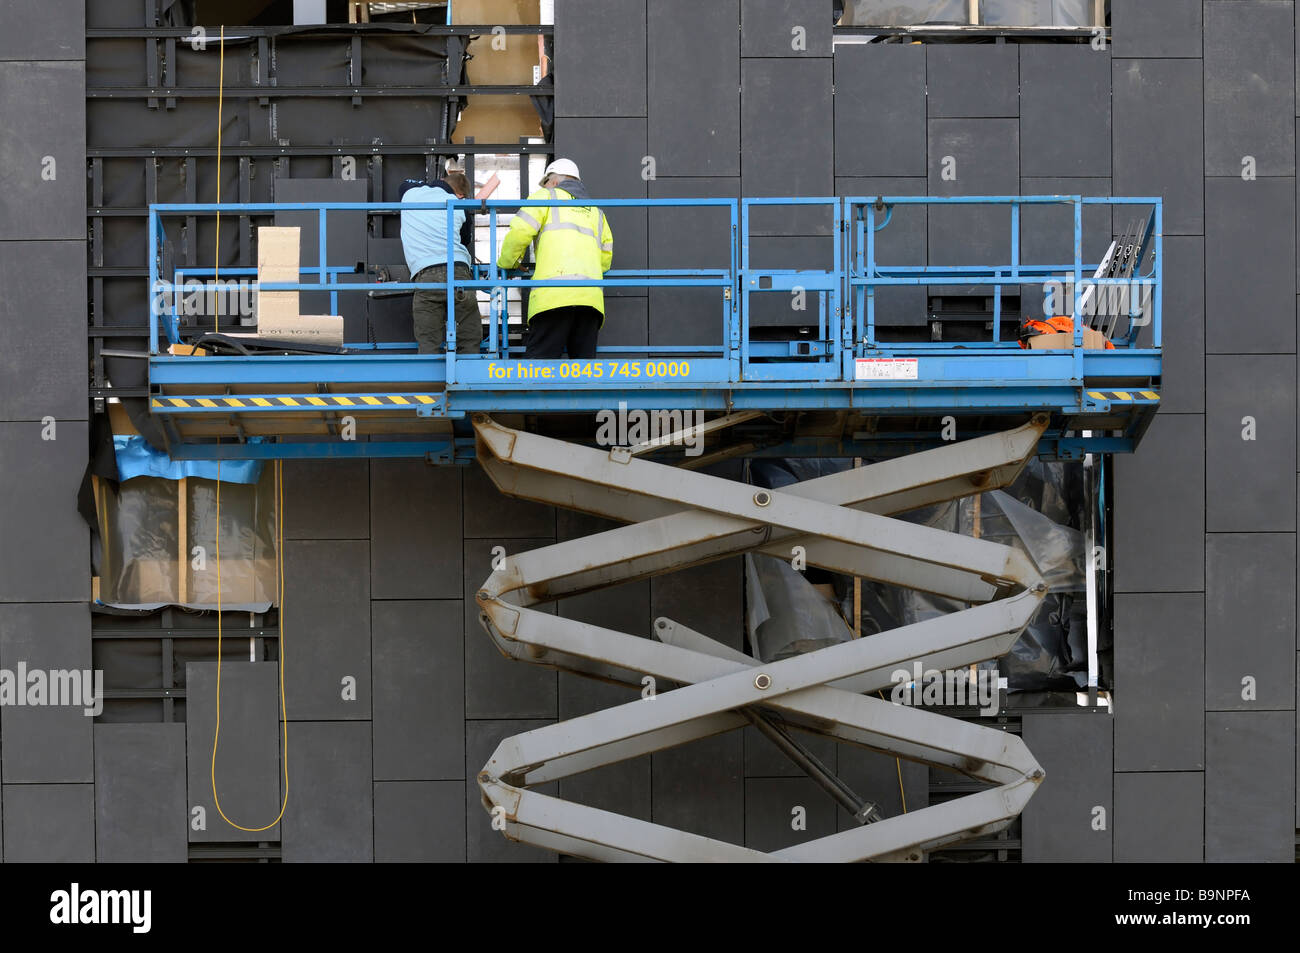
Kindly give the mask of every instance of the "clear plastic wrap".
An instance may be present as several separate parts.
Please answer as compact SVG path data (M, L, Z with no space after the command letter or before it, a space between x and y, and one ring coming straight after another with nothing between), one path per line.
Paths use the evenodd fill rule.
M97 495L101 534L104 541L99 602L124 609L156 609L170 604L195 609L217 608L216 482L198 477L171 480L144 476L123 481L114 489L105 482ZM276 601L274 476L271 468L265 468L256 484L221 483L220 601L223 609L264 612Z
M928 24L969 24L969 10L966 0L911 0L905 3L898 0L846 0L841 25L850 26L910 26Z
M1043 26L1068 27L1090 27L1094 25L1094 0L980 0L980 23L985 25L1038 27Z
M978 519L979 537L1019 549L1028 555L1049 585L1049 594L1012 651L996 663L1011 692L1071 691L1086 683L1085 544L1081 526L1082 489L1078 466L1032 460L1009 488L938 504L898 516L901 520L973 536ZM747 559L750 641L764 662L852 638L843 618L853 618L852 580L809 567L807 579L784 561L759 556L752 570ZM863 579L861 589L862 633L868 635L961 611L966 603ZM847 468L845 462L836 460L754 460L752 474L754 484L776 488ZM839 614L808 581L815 573L818 583L830 579L839 598Z
M747 589L746 624L751 645L760 659L769 662L848 641L852 638L852 632L832 603L785 560L765 555L746 555L745 560Z

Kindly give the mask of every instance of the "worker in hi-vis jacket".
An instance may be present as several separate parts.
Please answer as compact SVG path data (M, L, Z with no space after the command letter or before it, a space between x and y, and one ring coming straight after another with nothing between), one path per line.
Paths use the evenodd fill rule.
M522 207L513 218L498 258L499 268L515 269L530 243L536 242L534 279L599 279L611 268L613 253L613 234L602 211L596 206L575 207ZM532 286L528 299L526 358L560 358L566 351L569 358L593 358L596 354L598 332L605 318L602 288L571 286L549 287ZM591 197L580 179L577 164L561 157L547 166L539 190L528 196L528 200L582 200Z

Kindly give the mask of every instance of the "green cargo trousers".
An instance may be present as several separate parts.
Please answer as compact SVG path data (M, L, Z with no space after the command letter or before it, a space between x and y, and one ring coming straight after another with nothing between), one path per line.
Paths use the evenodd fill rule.
M420 354L445 352L447 304L446 289L440 288L435 290L418 290L414 292L412 310L415 336ZM482 317L478 307L476 294L473 289L458 288L455 293L456 353L479 353L482 339ZM417 283L445 281L446 265L433 265L422 269L412 280ZM458 262L455 267L456 278L470 279L472 275L468 266Z

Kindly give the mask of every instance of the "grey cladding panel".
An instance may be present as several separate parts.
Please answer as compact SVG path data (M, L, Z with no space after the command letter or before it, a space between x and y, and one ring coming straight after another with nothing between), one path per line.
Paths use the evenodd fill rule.
M1116 456L1114 463L1115 486L1114 539L1111 552L1117 592L1199 591L1204 588L1203 562L1205 521L1204 514L1205 418L1199 415L1159 413L1152 422L1137 453ZM1170 479L1168 474L1179 474L1179 479Z
M1289 5L1258 0L1209 1L1204 7L1205 131L1206 175L1241 177L1246 156L1254 159L1256 175L1265 176L1289 176L1295 173L1295 124L1291 121L1296 112L1294 17Z
M1010 119L938 119L930 121L929 190L932 195L1010 195L1018 191L1020 180L1019 169L1018 122ZM934 265L970 265L998 263L1010 259L1011 215L1009 206L932 206L928 216L930 263Z
M465 695L466 717L473 719L517 718L555 718L557 711L557 676L555 671L525 662L508 659L498 650L479 621L475 592L492 573L493 547L502 546L506 554L530 551L554 543L553 539L519 539L495 538L465 540L464 547L463 607L465 642Z
M889 224L875 235L876 259L880 264L922 266L928 263L928 207L923 205L895 205ZM879 288L876 293L876 321L878 325L923 326L927 320L927 297L925 287ZM927 179L918 177L906 178L836 177L836 194L842 196L925 196L928 191Z
M381 687L374 700L374 776L376 780L443 780L460 778L464 760L462 724L465 716L465 669L461 603L457 601L376 601L371 605L375 684Z
M1199 593L1117 594L1114 609L1114 656L1116 693L1125 701L1115 707L1115 764L1117 771L1181 771L1201 769L1204 764L1202 688L1205 680L1205 597Z
M926 765L900 759L848 745L841 745L838 754L838 774L860 798L877 805L883 817L889 818L916 811L928 806L930 782L929 778L930 770ZM858 826L857 822L841 809L837 813L839 830L844 831Z
M369 463L363 460L294 460L284 465L285 535L286 539L365 539L369 534Z
M1072 265L1074 257L1074 206L1070 204L1023 206L1021 214L1021 263ZM1082 217L1083 241L1082 255L1084 263L1101 262L1117 229L1112 221L1111 207L1104 205L1084 206ZM1085 197L1108 196L1112 193L1110 180L1103 178L1022 178L1020 192L1024 195L1080 195ZM1118 217L1126 221L1130 213L1119 211Z
M85 343L86 309L85 283L74 279L85 274L87 250L82 242L6 242L0 258L0 286L6 290L0 302L0 420L39 420L48 415L59 420L85 419L87 412L87 384Z
M376 862L427 863L464 862L466 858L465 805L465 781L376 782L374 786L374 823L375 857Z
M1019 63L1018 46L1010 44L951 44L937 43L927 49L927 73L928 117L935 118L1015 117L1019 115Z
M103 724L95 727L95 782L96 857L99 862L184 862L187 856L186 759L186 729L182 724Z
M743 742L739 732L730 733L657 752L652 757L652 820L656 823L730 843L742 843L744 832Z
M1296 650L1296 534L1288 533L1211 534L1207 537L1206 566L1206 681L1205 706L1207 711L1277 709L1292 709L1295 698L1292 660Z
M371 570L373 598L416 598L459 599L461 570L459 541L462 533L461 480L460 467L430 467L421 461L371 461Z
M1296 348L1296 188L1292 179L1260 179L1249 182L1238 177L1206 179L1206 221L1207 353L1254 354L1294 353Z
M741 0L741 55L747 57L828 57L832 51L832 20L827 14L826 4L818 0Z
M1093 829L1094 809L1100 806L1108 818L1112 815L1113 721L1102 709L1084 712L1026 713L1022 720L1022 738L1047 775L1021 815L1023 862L1110 862L1112 858L1112 835L1109 823L1103 831Z
M646 0L567 0L555 7L555 109L558 117L592 116L596 117L645 116L646 106Z
M89 530L74 506L87 462L87 425L82 422L57 422L54 440L42 439L43 426L38 422L0 423L0 511L0 540L23 540L23 547L0 547L0 601L88 601L90 593Z
M740 650L744 648L743 599L743 561L736 557L716 561L676 572L657 576L651 580L651 613L655 618L666 617L705 634L727 646Z
M547 721L491 720L489 721L465 721L466 742L465 795L467 859L471 862L554 863L558 857L552 852L506 840L504 833L492 829L491 817L482 805L480 789L475 779L487 763L500 742L505 739L553 723ZM557 786L553 783L530 789L555 797Z
M1293 354L1262 355L1219 355L1207 357L1206 470L1206 528L1208 532L1291 532L1296 524L1296 499L1291 475L1296 467L1296 359Z
M1115 778L1114 857L1115 862L1176 863L1200 863L1204 858L1204 775L1199 772L1117 774Z
M713 0L703 5L694 0L656 0L648 5L648 152L656 158L658 176L711 176L740 174L740 106L739 11L738 0ZM688 21L691 29L681 28Z
M599 346L645 346L648 341L648 299L644 297L611 297L605 299L605 321L599 332Z
M729 267L730 209L725 207L651 208L649 215L650 256L649 267L657 269L682 268L722 269ZM723 299L721 289L690 289L656 288L649 293L648 343L663 345L723 345ZM650 183L650 198L731 198L739 195L739 178L714 178L693 179L659 179Z
M647 194L647 181L643 176L646 155L646 119L573 119L557 122L555 134L555 154L573 159L581 170L581 179L592 198L597 201L608 198L644 198ZM613 270L643 269L647 267L647 220L645 207L612 207L603 209L614 237ZM606 297L624 294L643 297L645 288L631 287L626 289L604 288Z
M363 722L303 722L290 725L292 802L282 823L282 855L285 862L370 862L373 858L373 784L371 778L371 726Z
M1113 54L1117 57L1177 57L1200 58L1202 54L1202 3L1190 0L1111 0Z
M30 706L6 705L0 715L0 776L6 782L88 782L93 781L92 718L85 714L87 692L93 688L93 674L90 686L85 685L85 673L92 671L89 613L86 604L0 604L0 669L16 673L22 664L28 673L70 670L83 673L69 688L79 704Z
M25 239L85 239L86 179L85 63L68 61L37 63L0 62L0 114L6 117L0 132L0 217L0 240Z
M367 544L363 541L296 541L284 543L285 619L286 664L286 702L290 720L339 719L369 719L371 710L370 574L367 570ZM343 679L355 678L355 700L345 700Z
M744 742L744 773L747 778L784 778L803 777L803 771L755 728L747 725L742 731ZM821 735L796 730L792 732L793 738L833 771L837 763L838 746L834 739Z
M926 174L927 146L925 87L927 46L908 44L843 45L835 54L835 174L841 176L920 176Z
M792 237L751 237L749 267L763 269L828 271L833 267L834 253L833 240L829 237L796 236ZM818 309L828 307L828 299L819 299L819 292L809 289L800 294L790 291L762 292L751 286L748 291L751 327L779 325L803 325L815 328L818 324Z
M1293 712L1211 712L1206 715L1205 831L1205 859L1210 862L1274 862L1291 864L1294 859L1294 833L1296 720Z
M551 507L504 495L500 492L481 468L475 466L466 469L464 473L465 515L465 535L467 539L508 535L519 537L547 537L555 534L555 509ZM607 331L602 331L601 344L608 344Z
M327 238L326 265L336 267L352 267L367 259L367 217L364 211L331 210L327 212L326 227ZM316 202L340 202L363 203L369 200L369 180L363 177L353 180L329 179L276 179L274 199L277 203ZM320 261L319 232L319 211L277 211L274 218L276 227L300 227L300 268L305 271L317 267ZM328 292L305 292L300 295L300 313L313 314L330 314ZM362 296L355 294L340 294L339 311L356 311ZM318 276L303 276L302 280L316 283ZM352 321L347 329L352 331Z
M1043 44L1020 44L1021 72L1021 173L1026 176L1068 176L1109 177L1111 173L1111 73L1109 53L1096 51L1088 44Z
M1163 357L1162 366L1161 408L1162 413L1203 413L1205 409L1205 311L1204 239L1199 237L1166 237L1163 242L1165 258L1163 273L1162 338ZM1145 346L1151 339L1152 330L1148 328L1140 331L1139 344Z
M823 197L832 193L834 182L832 138L826 134L832 123L832 60L755 59L742 62L742 114L743 194L748 197L782 196ZM749 221L750 235L829 235L832 221L830 206L751 208Z
M0 60L76 60L85 58L85 3L81 0L8 0L0 17Z
M745 846L759 851L772 852L828 836L836 832L837 813L843 810L818 786L806 777L751 779L745 780Z
M4 860L8 863L93 863L95 859L95 785L89 784L7 784L3 785L4 817Z
M221 729L215 768L217 795L228 820L244 827L262 827L276 819L282 798L280 749L282 732L280 719L277 662L223 661L221 679L222 707ZM201 831L188 824L190 842L228 842L248 839L219 814L213 802L211 753L214 740L216 701L216 662L189 662L186 667L185 735L188 754L188 808L202 807L207 822ZM277 824L259 838L276 841L281 834Z

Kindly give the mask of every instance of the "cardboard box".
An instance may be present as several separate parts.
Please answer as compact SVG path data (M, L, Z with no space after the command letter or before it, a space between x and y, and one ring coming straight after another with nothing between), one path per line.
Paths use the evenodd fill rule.
M341 316L294 315L288 316L278 315L266 320L259 318L257 333L229 333L226 337L305 343L333 347L342 347L344 336L344 322Z
M476 142L513 143L521 137L540 137L542 126L529 97L483 94L467 96L463 111L452 137L454 143L463 143L472 136ZM534 35L497 35L485 34L468 44L467 52L472 58L466 66L468 81L473 84L498 85L533 85L533 70L539 65L540 55L538 37ZM540 22L540 6L538 0L456 0L456 22L511 25L536 24Z
M257 300L257 332L253 334L233 334L229 336L303 342L326 346L341 347L343 343L343 319L339 316L300 315L298 291L263 291L259 289ZM300 265L300 227L259 227L258 232L258 282L298 282Z
M300 227L258 227L258 282L298 282L300 267ZM295 317L299 314L299 295L297 291L261 291L260 286L257 298L257 312L259 329L265 322Z
M1051 334L1042 334L1031 337L1028 341L1030 349L1073 349L1073 334L1063 332ZM1090 350L1105 350L1107 339L1101 332L1084 327L1083 332L1083 348Z

